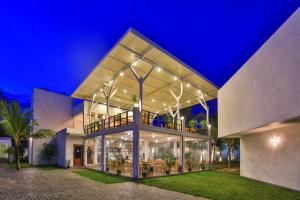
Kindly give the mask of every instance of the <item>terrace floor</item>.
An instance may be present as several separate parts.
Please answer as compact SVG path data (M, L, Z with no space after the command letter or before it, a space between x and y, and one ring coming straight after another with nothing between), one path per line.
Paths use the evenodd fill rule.
M202 198L162 189L132 182L126 182L111 184L106 184L91 180L85 177L80 176L76 174L71 170L59 169L49 170L45 170L33 167L21 169L20 171L8 170L6 164L0 164L0 199L16 199L20 200L27 199L98 199L100 198L104 200L107 199L115 200L120 199L155 199L159 200L178 199L186 200L199 199L205 199Z

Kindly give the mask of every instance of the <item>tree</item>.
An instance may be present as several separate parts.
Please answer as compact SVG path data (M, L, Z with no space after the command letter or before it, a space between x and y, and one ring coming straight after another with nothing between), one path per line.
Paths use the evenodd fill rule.
M235 150L239 145L239 138L227 138L226 141L227 139L228 154L228 168L230 168L231 163L232 151L235 147Z
M31 120L32 115L32 111L21 110L20 103L16 101L12 101L8 103L7 100L0 100L0 124L4 129L7 135L9 135L14 141L15 146L16 168L18 171L20 168L20 155L19 148L21 143L20 143L22 139L28 139L29 137L36 138L42 138L53 135L53 131L46 129L40 129L36 132L30 135L31 130L33 130L34 126L38 126L37 120Z
M41 153L43 159L47 160L49 166L51 160L55 157L56 153L56 146L53 144L48 143L44 143L43 145L43 149Z

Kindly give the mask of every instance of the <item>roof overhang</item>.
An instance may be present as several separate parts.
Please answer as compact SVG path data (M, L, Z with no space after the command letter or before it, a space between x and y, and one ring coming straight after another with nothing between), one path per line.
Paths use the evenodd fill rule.
M139 98L139 84L129 67L134 63L136 64L133 67L139 76L144 76L154 64L157 69L154 69L145 81L143 87L143 109L154 112L166 110L166 106L171 106L175 105L175 100L169 92L170 88L178 95L180 91L180 82L183 82L184 86L182 98L180 99L181 108L188 107L199 103L198 100L203 94L206 101L217 97L217 87L192 68L169 53L133 29L129 29L126 33L108 53L93 70L74 92L71 97L90 100L97 94L95 101L101 103L105 103L105 98L100 89L107 85L113 80L115 80L114 88L118 89L117 93L113 97L110 104L116 106L126 109L131 108L133 103L132 98L135 94Z

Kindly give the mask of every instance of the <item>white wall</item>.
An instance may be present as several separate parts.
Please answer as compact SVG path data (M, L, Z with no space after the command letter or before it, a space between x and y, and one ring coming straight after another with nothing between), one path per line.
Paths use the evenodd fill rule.
M300 32L300 7L271 37L241 68L218 92L218 123L219 137L221 137L243 132L247 130L264 126L274 122L278 122L295 117L300 116Z
M241 166L240 170L240 174L247 177L295 189L300 190L300 158L299 154L300 150L300 124L297 124L286 127L269 131L246 135L241 137L240 143L241 153L240 162ZM279 138L279 144L274 147L272 144L270 139L275 136Z
M35 88L33 94L33 103L32 107L33 111L33 118L38 121L39 125L35 130L43 128L44 129L50 129L56 132L65 128L73 127L72 108L72 98L68 96L63 95L40 89ZM42 149L44 143L48 143L52 140L52 136L51 138L39 139L34 139L32 145L33 152L32 153L32 164L34 165L43 164L47 163L41 160L40 153Z

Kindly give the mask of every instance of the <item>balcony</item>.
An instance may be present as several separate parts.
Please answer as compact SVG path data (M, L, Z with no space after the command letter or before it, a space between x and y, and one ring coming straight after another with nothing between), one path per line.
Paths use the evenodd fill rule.
M205 127L204 129L197 126L193 127L189 127L189 125L186 125L183 120L171 119L164 115L159 114L148 111L143 110L141 116L141 123L144 125L162 128L174 130L174 131L185 132L194 134L207 135L207 130ZM133 123L134 113L133 111L128 111L112 116L107 119L100 120L84 126L84 133L87 134L94 133L98 132L102 130L106 130L115 128L128 125Z

